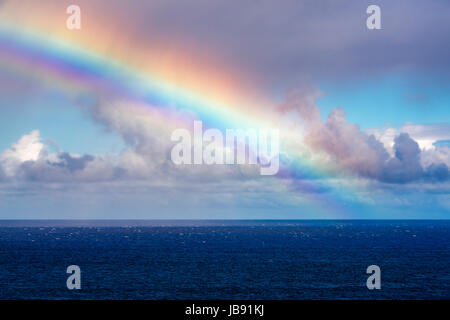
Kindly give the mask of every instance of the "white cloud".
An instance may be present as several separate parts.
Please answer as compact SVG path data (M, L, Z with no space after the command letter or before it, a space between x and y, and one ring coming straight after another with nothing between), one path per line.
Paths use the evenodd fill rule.
M435 149L434 143L443 140L450 140L450 124L418 124L406 123L399 129L391 128L375 129L367 130L367 132L376 136L378 140L382 141L386 148L391 151L394 143L394 138L401 133L408 133L419 145L419 147L423 150Z
M450 148L446 146L436 146L435 143L439 141L450 140L450 124L417 124L407 123L399 129L389 128L368 130L368 133L374 134L379 141L383 142L384 146L391 156L395 156L393 147L395 137L402 133L408 133L418 144L421 150L420 155L420 160L423 167L427 168L433 165L445 164L450 169Z
M27 134L23 135L20 140L13 144L11 147L0 154L0 164L2 165L4 172L7 176L13 176L16 172L16 171L23 162L30 161L36 161L46 152L46 148L41 140L40 133L37 129Z
M128 101L104 101L88 109L94 119L120 134L127 143L127 148L115 156L76 155L61 151L50 153L48 147L43 143L38 130L25 135L0 155L0 165L3 178L49 182L88 182L134 180L149 180L156 181L171 178L197 183L216 181L232 180L237 183L256 178L258 171L256 166L217 165L207 166L175 166L170 159L170 150L174 143L170 138L172 131L180 127L189 128L195 118L194 114L168 107L160 108L142 103L132 103ZM450 152L444 147L434 147L421 150L414 139L407 133L390 128L377 131L372 135L362 131L357 125L347 122L344 110L340 108L332 110L325 123L321 121L319 111L314 101L322 94L314 89L310 95L307 89L288 96L287 102L278 109L282 115L289 111L288 120L292 121L292 113L300 119L297 126L302 130L285 129L282 143L289 148L284 150L289 158L289 150L302 153L306 158L315 159L314 163L327 168L334 168L337 175L349 173L362 177L392 183L404 183L422 179L446 180L449 174ZM422 139L446 139L448 135L445 125L432 127L408 124L402 129ZM280 177L290 177L290 165L284 165L280 172ZM330 169L330 178L335 177Z
M429 150L442 150L442 147L436 147L432 144L437 140L446 139L449 135L448 126L438 126L430 127L418 125L406 124L400 131L390 128L382 130L372 130L368 133L361 130L359 126L348 122L344 110L340 108L333 109L325 122L320 121L319 110L315 102L319 94L305 95L301 90L290 95L285 105L279 110L283 112L290 111L297 112L302 119L299 125L307 129L303 141L314 153L328 155L327 167L335 166L341 171L382 182L397 183L408 183L418 180L444 181L450 178L448 166L445 152L440 152L439 156L426 155L428 160L426 164L422 161L423 152ZM414 137L425 146L421 149Z

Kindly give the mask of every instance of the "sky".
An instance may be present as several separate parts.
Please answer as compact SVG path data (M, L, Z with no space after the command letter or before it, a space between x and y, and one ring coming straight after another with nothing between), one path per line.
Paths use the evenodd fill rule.
M261 1L189 0L111 1L90 0L62 1L0 0L0 219L446 219L450 218L450 23L450 2L443 0L372 0L309 0ZM200 120L208 128L275 128L280 130L280 168L275 176L260 176L259 165L175 165L171 159L172 132L180 127L192 131L194 120ZM366 26L367 6L377 4L381 10L381 30L369 30ZM68 30L66 8L74 3L81 8L81 29Z

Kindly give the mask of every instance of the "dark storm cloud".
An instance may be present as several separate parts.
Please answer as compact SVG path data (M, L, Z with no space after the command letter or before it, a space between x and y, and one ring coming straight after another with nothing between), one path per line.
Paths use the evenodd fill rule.
M252 74L256 74L264 81L278 85L298 81L303 78L364 76L396 70L407 71L430 71L447 74L450 69L450 44L448 40L450 32L450 2L441 0L424 1L420 0L322 0L248 1L200 0L172 1L166 0L145 2L139 1L116 1L108 1L108 8L102 9L103 3L96 2L95 11L106 10L109 16L122 23L126 23L130 37L139 42L150 42L156 37L164 39L168 43L187 43L184 54L218 55L240 69L247 70ZM366 28L367 8L371 3L381 6L382 30L370 30Z

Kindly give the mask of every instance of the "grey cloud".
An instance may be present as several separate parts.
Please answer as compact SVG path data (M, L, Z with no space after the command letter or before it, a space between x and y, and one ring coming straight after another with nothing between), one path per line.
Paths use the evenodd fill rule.
M316 106L316 99L323 97L323 93L315 88L309 85L305 85L293 90L287 92L286 101L276 108L283 113L293 112L298 112L301 117L307 121L315 123L315 122L320 121L320 114L319 110Z
M164 0L148 2L109 0L105 21L127 21L129 37L143 42L159 39L170 39L170 44L186 44L185 54L196 56L210 56L219 55L224 61L228 61L242 70L247 70L272 84L293 83L306 77L365 76L370 73L390 72L394 69L422 71L430 69L446 75L450 69L450 43L447 38L450 33L449 2L438 0L423 1L417 0L376 0L382 11L382 30L372 31L366 28L366 8L374 1L364 0L324 0L319 2L315 0L259 1L211 1L205 0L171 1ZM96 1L92 10L101 15L105 9L101 1Z
M440 182L445 181L450 179L450 173L449 168L444 163L434 164L434 163L429 166L428 167L426 171L426 177L432 180L438 181Z
M192 125L193 121L192 115L188 114L184 111L171 110L167 109L163 112L155 108L150 108L146 105L124 101L109 101L103 100L86 110L95 120L121 135L127 144L127 148L119 155L119 166L125 173L124 178L131 179L157 179L162 176L168 176L199 183L229 179L240 180L245 180L250 177L259 176L259 168L251 165L230 166L226 165L194 166L190 165L174 165L170 158L171 149L175 143L170 138L173 131L181 125L189 129ZM170 112L170 118L175 121L166 121L166 114ZM190 118L192 121L185 121Z
M22 163L18 169L16 176L20 179L34 181L69 181L73 179L77 180L74 174L85 169L87 165L95 159L92 155L86 155L79 157L74 157L67 153L59 153L56 158L51 160L47 157L43 157L35 161L30 160Z
M334 109L329 115L325 123L311 119L310 115L320 111L315 104L308 104L307 113L301 107L297 110L309 125L309 130L304 139L305 143L312 149L323 153L330 157L330 160L345 170L363 177L389 183L407 183L420 180L439 181L444 181L449 178L448 167L445 161L450 159L450 152L446 153L446 147L436 147L431 155L429 150L423 154L427 158L424 162L429 164L425 167L421 162L422 152L417 142L411 138L408 133L400 133L394 140L394 157L390 156L382 142L376 139L373 134L368 134L360 130L359 126L347 122L344 109L338 108ZM289 100L290 105L304 106L304 100L302 95L296 97L301 100L296 104Z
M0 154L0 179L5 182L12 181L34 181L53 182L57 181L62 182L81 182L102 181L111 180L118 177L121 173L121 168L116 166L113 160L91 155L85 155L81 156L70 154L66 152L49 153L48 145L43 143L39 130L33 130L31 133L23 135L20 139L9 148Z
M45 160L31 161L27 161L21 164L16 174L13 178L17 180L39 182L69 182L73 183L82 182L96 182L111 181L121 179L125 174L124 169L117 167L106 161L99 159L95 159L91 161L89 166L87 166L83 169L75 169L59 163L54 163Z
M358 126L347 122L345 116L345 111L340 108L333 110L324 124L319 123L312 127L311 131L305 138L305 142L313 149L325 152L337 161L340 166L363 176L372 178L379 177L383 169L383 165L390 158L382 143L377 140L373 135L368 135L362 132Z
M395 157L389 159L389 160L383 168L380 178L382 181L394 183L404 183L416 180L420 178L424 177L424 171L420 162L420 150L417 142L410 138L410 136L406 133L402 133L395 138L394 150L395 152Z
M90 155L85 155L81 157L74 157L69 154L70 153L65 152L60 154L59 153L59 158L60 162L56 162L55 165L66 168L70 171L73 172L77 170L81 170L85 168L87 163L94 160L94 157Z
M213 61L254 77L271 89L289 87L304 79L315 80L320 79L341 80L348 77L365 77L396 71L430 71L448 77L450 68L450 43L448 39L450 32L450 21L448 17L450 2L441 0L377 0L375 4L372 0L288 0L281 1L261 0L228 1L224 0L154 0L150 1L132 0L110 0L106 6L102 0L78 0L77 3L89 17L95 17L96 21L109 32L110 46L114 48L116 39L125 42L133 51L162 50L161 59L166 61L167 57L183 55L187 61ZM367 30L366 25L366 9L371 3L381 6L382 30ZM41 0L54 4L54 0Z
M0 182L6 180L6 175L2 167L0 165Z

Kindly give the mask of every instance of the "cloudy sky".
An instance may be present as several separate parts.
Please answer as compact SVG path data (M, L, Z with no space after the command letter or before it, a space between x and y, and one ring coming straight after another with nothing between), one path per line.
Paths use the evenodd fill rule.
M450 218L450 19L450 2L443 0L381 0L263 1L187 0L111 1L92 0L62 1L0 0L0 218L129 218L268 218L272 219L297 218ZM178 128L192 129L193 120L202 120L206 126L224 128L274 127L280 129L280 170L276 176L261 176L256 165L175 165L170 159L172 131ZM68 30L66 8L75 2L81 9L81 30ZM372 3L381 7L381 30L368 30L366 9Z

